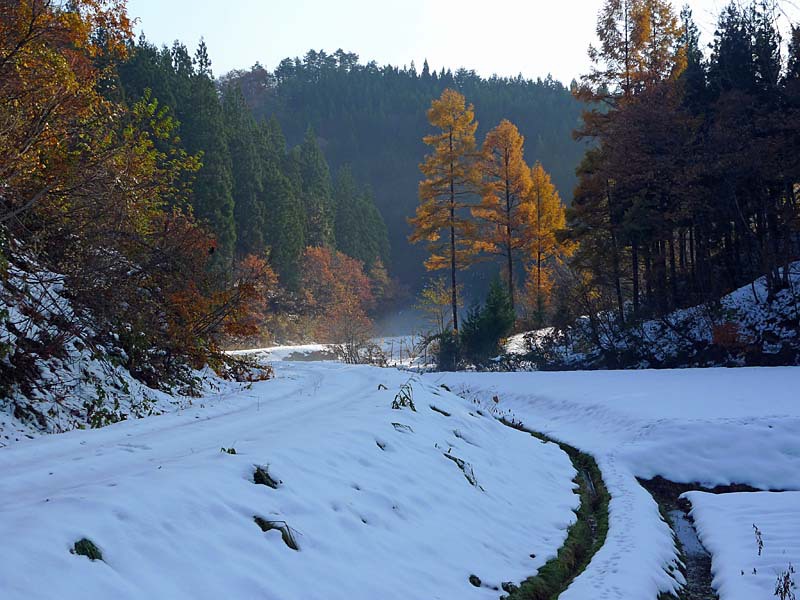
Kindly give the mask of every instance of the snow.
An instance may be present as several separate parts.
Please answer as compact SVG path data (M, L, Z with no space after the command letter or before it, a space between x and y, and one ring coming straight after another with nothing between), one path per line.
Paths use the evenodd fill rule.
M500 593L488 587L474 588L467 580L474 573L488 586L525 579L556 553L575 517L574 468L560 448L509 428L438 386L397 370L323 363L275 362L277 379L255 383L248 389L211 398L175 413L114 424L99 430L75 431L21 442L0 450L0 583L3 598L202 598L349 599L452 598L495 599ZM278 531L262 532L254 522L255 515L289 524L300 551L285 546ZM73 543L86 536L102 549L103 563L69 553ZM389 407L401 386L410 383L417 411ZM263 465L280 484L277 490L252 483L254 465ZM445 453L463 460L476 478L475 486ZM430 409L431 405L450 413L449 417ZM236 455L219 451L235 447Z
M515 334L508 338L505 345L505 351L510 354L522 355L528 352L530 346L535 345L547 336L552 335L555 330L551 327Z
M311 343L309 344L287 345L279 345L263 348L234 351L228 353L234 356L241 355L254 355L259 357L259 359L270 362L277 361L309 360L313 358L318 358L322 356L326 356L331 360L335 359L330 345L324 344Z
M793 564L795 571L800 564L800 491L788 492L769 492L735 493L718 495L701 492L689 492L683 495L693 504L691 513L702 544L712 553L713 585L722 600L773 600L777 577ZM754 525L759 529L764 548L759 554ZM795 573L795 582L800 580Z
M795 364L800 360L800 331L797 324L800 317L800 260L789 266L789 287L778 292L769 300L766 279L762 277L722 297L718 305L703 305L677 310L659 319L648 320L620 330L613 315L601 313L596 320L600 324L597 335L607 353L598 348L587 317L581 317L568 331L538 330L513 339L508 351L517 354L525 353L528 348L525 338L546 357L549 368L575 369L580 368L607 368L607 354L618 355L616 360L624 360L626 368L696 367ZM715 330L718 326L729 330L733 339L715 344Z
M405 367L424 366L426 358L429 358L425 352L421 352L419 347L424 338L420 335L410 334L412 335L384 337L375 338L373 340L387 357L388 364L392 366Z
M175 390L170 394L150 388L138 381L120 364L124 354L120 348L111 348L96 341L91 316L75 310L65 293L64 276L47 271L32 261L14 257L25 269L10 262L6 278L0 278L0 377L8 375L11 382L0 378L0 448L28 438L127 419L170 412L191 405L194 399ZM209 394L230 389L231 385L218 377L209 369L187 373L194 381L197 392ZM23 384L14 376L17 369L38 374Z
M433 358L419 347L424 338L420 335L411 334L402 336L376 337L370 340L384 355L386 360L385 365L404 369L423 370L428 367ZM264 361L307 361L336 360L335 345L329 344L307 343L309 344L279 345L262 348L230 351L230 355L253 355Z
M677 557L670 529L661 519L655 502L635 479L659 475L678 482L698 482L707 486L741 483L764 489L800 490L800 403L797 392L800 387L800 367L767 368L505 373L456 373L423 375L423 379L435 384L444 383L468 399L487 402L498 396L498 410L523 422L528 427L571 444L595 456L611 495L609 534L605 545L595 556L586 571L577 578L561 599L614 598L653 600L659 592L674 591L681 577L668 572L676 566Z

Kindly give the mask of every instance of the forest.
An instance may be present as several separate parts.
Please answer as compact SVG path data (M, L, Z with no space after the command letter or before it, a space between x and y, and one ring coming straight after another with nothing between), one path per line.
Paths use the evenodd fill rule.
M113 347L123 364L154 386L160 373L226 360L220 350L252 343L316 340L340 344L355 363L375 332L375 319L412 305L431 320L417 326L435 353L449 351L454 365L485 364L511 333L553 327L544 345L531 344L529 359L540 366L563 363L553 356L566 345L588 347L598 360L584 366L642 364L631 336L643 325L701 305L712 316L715 345L742 353L755 343L719 305L724 296L764 275L770 299L790 288L789 265L798 255L798 108L800 104L800 33L783 41L771 2L732 3L721 12L709 49L703 48L689 8L678 13L667 0L606 1L597 21L598 44L589 50L592 69L567 87L554 80L479 76L473 71L362 64L355 53L314 51L276 65L216 74L204 41L193 51L179 41L158 48L142 35L135 39L124 5L90 0L68 5L34 0L4 7L1 84L3 93L2 224L5 276L39 271L60 276L68 299L100 324L91 342ZM13 333L3 368L12 380L28 378L22 332ZM60 342L27 340L46 354ZM791 319L780 318L779 338L792 329ZM9 297L24 298L26 291L8 284ZM781 349L780 361L793 361L793 347Z
M457 89L476 107L477 135L481 138L504 118L512 121L527 140L525 159L532 164L539 161L550 174L559 193L568 201L576 181L575 172L587 145L572 138L572 131L580 124L581 104L570 92L578 84L573 81L570 88L548 76L535 80L520 77L482 77L467 69L432 71L426 62L418 69L413 63L403 67L360 62L357 54L341 50L331 53L311 50L301 58L285 58L272 72L258 64L248 70L234 71L223 76L221 81L238 83L255 119L277 119L290 143L300 143L309 127L313 129L331 166L350 165L355 176L372 188L377 206L386 222L389 241L393 250L388 269L414 292L419 292L425 282L424 249L406 244L412 228L406 223L416 206L419 165L427 149L420 138L429 129L425 114L432 100L448 88ZM492 273L479 270L474 283L478 295L485 291Z
M0 0L0 571L0 596L13 600L164 599L398 600L440 598L479 600L797 600L800 551L800 7L790 0L690 0L698 13L714 4L712 21L668 0L576 0L562 3L407 0L400 6L356 0L295 2L163 0ZM213 63L236 65L257 51L274 59L326 44L330 32L367 56L449 56L453 66L472 53L508 75L519 58L576 75L570 82L407 64L379 64L342 49L309 50L300 56L226 72ZM230 45L209 48L200 29Z

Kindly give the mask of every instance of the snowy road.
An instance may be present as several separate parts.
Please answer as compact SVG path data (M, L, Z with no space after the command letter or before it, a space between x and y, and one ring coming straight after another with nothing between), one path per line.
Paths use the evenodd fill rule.
M327 363L280 364L277 368L278 378L177 413L114 425L101 430L79 431L21 442L0 451L0 590L2 598L183 598L368 599L496 598L499 593L489 587L531 576L562 544L578 503L571 481L575 473L567 456L557 447L508 428L433 384L411 380L417 412L389 408L408 373ZM253 517L288 523L298 543L299 553L286 546L277 530L262 533ZM69 553L73 543L86 536L104 553L102 563ZM267 466L270 476L281 482L277 490L252 483L254 465ZM485 585L477 589L467 581L475 573ZM463 471L443 454L463 460ZM220 452L220 448L235 448L236 455Z
M654 600L658 593L676 589L675 550L670 529L661 519L655 501L635 480L660 475L676 481L698 481L707 485L742 483L765 489L800 490L800 368L570 373L438 374L411 377L408 372L326 363L277 363L277 379L208 399L179 413L21 442L0 451L0 591L3 598L86 598L143 598L405 599L496 598L501 582L524 580L555 554L575 518L574 469L560 449L498 424L489 413L509 411L526 425L594 455L611 494L609 537L587 568L561 597L566 600L607 599ZM721 600L738 600L739 565L769 565L769 570L748 578L749 593L770 598L774 570L785 561L800 562L797 545L777 528L799 522L792 496L744 496L734 504L695 494L701 536L716 553L712 564ZM277 530L261 532L253 517L289 524L301 551L288 549ZM98 544L105 560L93 562L68 551L83 536ZM761 563L752 554L751 520L759 523L770 546ZM390 409L393 398L409 378L417 411ZM253 484L254 466L266 466L278 489ZM472 587L468 576L478 575L484 587ZM445 392L443 382L467 400ZM234 447L236 455L219 452Z

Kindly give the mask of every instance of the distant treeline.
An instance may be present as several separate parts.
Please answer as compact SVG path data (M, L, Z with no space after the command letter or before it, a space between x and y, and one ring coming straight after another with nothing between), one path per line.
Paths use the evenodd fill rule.
M421 288L424 276L422 247L408 247L407 238L411 231L406 219L413 215L418 200L419 164L427 151L420 135L430 129L425 114L432 101L448 88L455 88L477 106L478 136L482 137L503 118L514 122L526 139L526 160L531 164L540 161L565 199L569 201L575 182L575 170L585 150L585 145L573 140L572 132L580 122L581 105L565 86L549 77L543 80L493 77L486 79L466 69L431 71L426 62L419 71L412 62L411 67L379 66L373 61L363 65L356 54L339 50L332 54L311 50L302 58L284 59L273 72L257 64L248 71L235 71L222 78L222 86L238 84L256 119L277 118L290 144L300 142L310 126L317 135L326 158L333 167L350 163L356 177L371 184L377 205L386 223L393 252L389 270L413 288Z

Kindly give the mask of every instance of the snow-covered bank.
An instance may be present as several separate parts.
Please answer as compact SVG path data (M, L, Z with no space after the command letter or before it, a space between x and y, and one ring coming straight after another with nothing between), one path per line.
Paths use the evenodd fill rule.
M690 492L685 495L693 505L691 513L702 544L712 553L713 584L722 600L769 600L775 598L774 592L778 576L793 565L796 570L800 565L800 492L769 492L735 493L718 495L700 492ZM797 582L800 578L795 572L793 579ZM759 549L759 539L763 545Z
M612 496L607 543L562 599L613 598L652 600L659 591L671 591L676 581L667 572L676 558L671 531L661 518L655 500L636 482L636 477L649 478L658 475L677 481L697 481L709 486L743 482L755 487L800 490L800 367L772 368L568 372L427 374L422 378L433 383L444 383L467 398L499 399L498 409L510 412L527 426L594 454Z
M508 353L525 356L533 365L548 370L600 369L615 368L683 368L688 367L800 365L800 261L789 266L789 286L770 297L764 276L724 296L718 302L676 310L662 317L638 322L631 314L625 327L620 327L614 314L599 314L593 319L584 316L563 330L543 329L513 338L507 348Z
M0 278L0 447L47 433L56 433L78 428L98 427L121 420L169 412L190 404L191 400L177 392L169 394L148 387L136 379L121 364L124 353L113 345L114 336L107 336L106 343L98 342L90 316L75 309L67 294L64 276L42 269L35 263L15 257L24 268L10 262L5 278ZM204 388L207 393L225 384L208 369L208 373L187 373L187 379L196 377L197 389Z
M391 409L392 401L410 374L394 370L325 363L279 363L276 380L254 383L249 390L218 399L213 406L113 425L100 430L78 431L28 441L0 450L0 537L14 542L0 545L0 579L4 598L149 598L260 598L291 599L497 598L497 590L473 587L467 579L474 573L488 586L526 578L556 552L575 517L574 471L568 457L558 448L504 426L428 381L411 380L416 411ZM288 524L301 550L287 548L276 529L263 534L253 516ZM104 563L70 554L71 545L84 536L95 542L103 553ZM280 485L275 490L252 482L255 465L263 465ZM236 455L219 451L234 448Z

